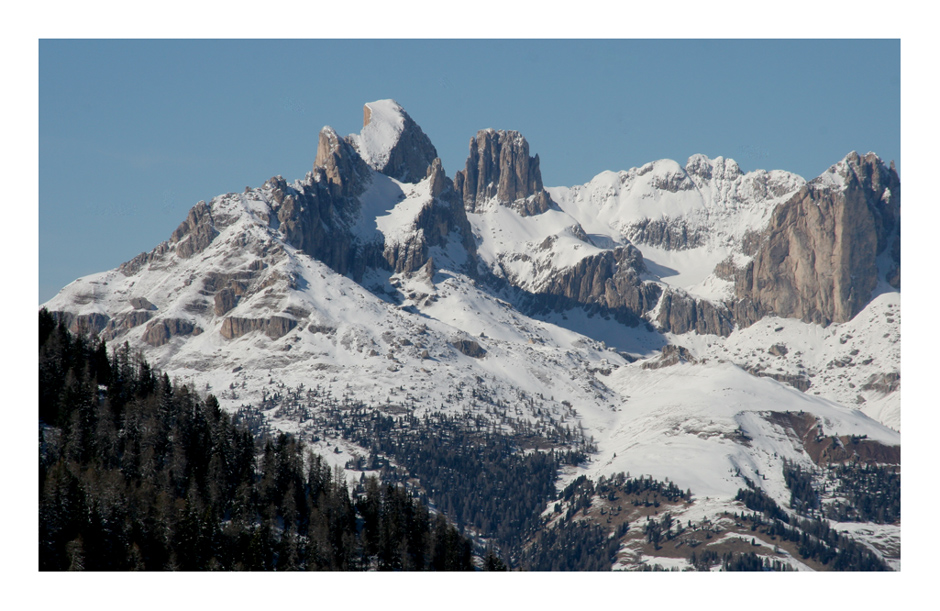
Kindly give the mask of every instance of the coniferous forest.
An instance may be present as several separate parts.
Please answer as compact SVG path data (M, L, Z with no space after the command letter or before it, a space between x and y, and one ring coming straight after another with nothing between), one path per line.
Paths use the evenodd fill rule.
M402 488L367 478L354 491L317 456L305 449L304 444L284 434L257 438L221 410L214 396L199 397L190 388L172 383L124 346L110 353L104 342L73 334L43 310L39 322L39 436L39 569L48 570L472 570L472 543L438 513L434 515Z
M270 430L259 407L246 406L231 415L222 410L216 398L171 381L125 344L112 350L103 340L71 332L44 309L39 314L39 570L81 570L281 570L612 570L626 536L659 550L665 545L694 547L711 538L712 526L675 523L667 507L692 502L692 492L651 478L617 474L594 482L582 475L556 493L559 470L582 462L593 446L576 431L524 430L515 436L502 434L469 416L439 411L390 417L374 407L344 398L341 403L308 390L309 407L323 430L368 449L369 457L357 457L347 468L377 472L349 486L344 471L311 452L299 438ZM840 500L821 506L819 492L823 475L786 462L784 472L792 513L787 512L748 479L735 499L752 512L730 515L737 527L792 546L794 555L832 570L885 570L889 567L869 549L830 527L827 519L896 523L900 514L900 473L892 468L847 463L824 471ZM747 551L690 550L689 567L698 570L789 570L788 564ZM521 444L544 449L520 453Z

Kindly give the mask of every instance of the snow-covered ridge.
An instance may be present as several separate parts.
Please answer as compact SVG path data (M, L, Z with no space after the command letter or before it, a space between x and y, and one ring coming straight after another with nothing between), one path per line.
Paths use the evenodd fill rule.
M789 172L757 170L743 174L734 160L721 157L710 159L703 155L692 155L684 168L672 160L661 160L648 163L641 167L618 172L603 172L583 186L547 188L553 199L564 210L576 218L589 233L617 233L628 240L634 224L649 220L684 220L690 227L707 231L712 243L738 239L748 231L757 231L767 222L774 207L784 201L806 182L803 178Z

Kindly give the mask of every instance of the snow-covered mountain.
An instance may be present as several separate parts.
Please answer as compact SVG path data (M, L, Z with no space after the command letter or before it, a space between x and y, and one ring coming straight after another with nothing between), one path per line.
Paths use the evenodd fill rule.
M291 183L277 175L261 186L198 203L167 241L112 270L77 279L43 306L73 326L98 333L113 344L127 342L172 377L214 393L227 410L263 403L286 389L315 388L325 396L350 397L388 413L467 413L512 435L524 432L558 447L575 444L594 450L586 463L564 472L559 488L583 474L596 478L621 471L669 479L697 500L675 514L679 520L718 519L735 505L735 492L751 481L784 508L791 504L782 469L785 460L808 468L851 457L899 465L900 427L900 180L877 156L851 154L812 182L783 171L741 172L734 160L693 155L684 166L667 159L624 171L602 173L583 186L545 188L525 139L516 131L481 130L471 141L467 167L448 179L430 139L395 101L386 100L365 104L363 131L343 138L325 126L311 173ZM264 413L271 426L304 435L340 466L370 450L319 430L316 420L283 406ZM897 568L898 523L855 533ZM628 567L653 560L625 543L620 563ZM798 569L808 567L791 555L786 561Z

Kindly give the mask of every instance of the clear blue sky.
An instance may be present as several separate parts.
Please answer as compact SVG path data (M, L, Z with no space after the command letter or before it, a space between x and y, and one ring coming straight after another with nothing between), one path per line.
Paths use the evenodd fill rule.
M292 182L311 169L320 128L331 124L341 135L360 131L363 103L381 98L396 98L436 145L449 177L465 165L469 139L481 128L519 129L539 156L546 186L582 184L603 170L622 170L664 157L683 162L694 153L735 158L743 169L785 169L812 179L851 150L875 152L900 166L900 44L899 40L685 41L536 41L350 41L41 40L39 44L39 302L44 302L76 277L112 268L166 239L197 201L259 185L278 173Z

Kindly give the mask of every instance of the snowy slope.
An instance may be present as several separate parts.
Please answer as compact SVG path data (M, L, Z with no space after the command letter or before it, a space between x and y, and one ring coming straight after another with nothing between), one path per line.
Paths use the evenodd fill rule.
M598 342L558 326L524 317L504 302L479 289L474 281L453 270L439 269L432 282L412 276L373 271L360 284L336 272L284 242L267 220L272 212L268 186L244 194L226 194L209 203L219 234L206 249L191 258L179 257L172 248L139 273L129 276L114 270L74 281L44 306L51 310L80 314L100 313L115 317L134 311L130 298L144 298L155 306L154 318L180 318L202 330L197 335L173 337L167 344L154 347L144 342L146 323L134 327L113 338L143 351L154 365L201 391L214 391L226 409L258 401L272 384L294 387L317 380L336 397L349 393L364 402L379 404L394 396L415 401L420 409L437 409L455 386L464 385L486 389L495 400L516 400L519 396L542 395L538 414L528 414L532 422L552 418L575 425L575 411L562 404L608 406L612 397L590 374L591 364L626 361ZM378 174L374 180L389 192L406 195L400 202L379 198L362 208L374 217L376 233L395 240L413 222L414 213L427 198L427 184L403 185ZM236 308L217 316L204 290L203 278L233 274L265 265ZM273 315L298 323L288 333L274 339L259 330L228 340L220 333L226 318L262 319ZM481 358L468 357L453 346L457 340L477 341L487 353ZM449 410L476 409L469 395L449 402ZM451 259L447 252L431 249L437 262ZM640 347L649 332L638 329ZM280 423L289 430L295 424Z
M537 292L557 271L571 267L583 258L597 254L604 250L590 240L573 217L563 211L553 210L534 216L522 216L515 210L493 202L481 212L467 213L475 235L479 238L478 254L485 264L499 276L509 279L516 285L532 292ZM613 241L604 241L605 247L614 245Z
M705 363L681 364L648 371L638 362L617 370L605 381L624 400L613 413L585 414L596 432L599 451L591 471L597 475L620 471L628 471L674 481L681 489L691 488L696 496L727 498L745 485L741 475L757 482L783 505L790 497L782 478L782 460L810 464L803 450L778 427L762 417L769 412L807 412L821 418L826 435L866 435L887 445L900 445L900 434L851 409L807 394L772 380L753 376L731 363L710 360Z
M684 168L672 160L658 160L626 171L601 173L584 186L547 188L559 207L578 221L587 233L615 244L628 240L640 249L652 273L664 283L704 299L719 300L729 297L730 283L713 276L714 266L731 255L739 266L748 260L741 251L741 242L746 233L760 231L767 223L774 208L805 184L805 179L789 172L757 170L744 174L733 160L720 157L711 160L703 155L692 155ZM651 221L688 239L680 246L649 243L638 229Z
M887 292L878 296L851 321L826 327L793 319L768 317L747 328L735 330L728 338L690 334L670 337L672 341L690 348L699 357L726 359L752 371L758 370L765 375L794 376L802 378L810 384L806 394L823 397L858 409L887 426L900 431L900 391L887 393L878 383L885 374L900 373L900 293Z
M398 141L405 127L404 110L394 100L388 99L365 104L370 119L359 134L353 134L348 137L363 159L372 168L384 167L387 163L392 149Z

